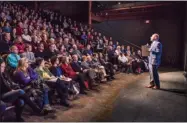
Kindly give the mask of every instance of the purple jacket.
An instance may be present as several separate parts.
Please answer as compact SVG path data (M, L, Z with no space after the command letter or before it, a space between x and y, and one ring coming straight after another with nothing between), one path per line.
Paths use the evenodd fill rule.
M27 71L28 71L28 75L25 75L22 70L21 72L20 70L15 73L14 77L16 82L23 86L25 86L31 82L33 80L37 80L38 79L38 75L33 69L29 67Z

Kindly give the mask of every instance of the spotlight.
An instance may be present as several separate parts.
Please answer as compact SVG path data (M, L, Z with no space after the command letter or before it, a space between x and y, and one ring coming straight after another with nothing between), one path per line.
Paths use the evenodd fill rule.
M108 13L105 14L108 15Z
M122 2L118 2L118 5L122 4L120 3Z

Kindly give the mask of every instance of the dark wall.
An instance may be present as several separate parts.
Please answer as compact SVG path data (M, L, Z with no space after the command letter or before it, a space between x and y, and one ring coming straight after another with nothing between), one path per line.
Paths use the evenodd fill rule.
M40 2L40 8L47 9L55 11L59 11L63 14L62 15L71 17L72 19L83 22L88 22L88 2L86 1L50 1L46 2Z
M94 28L99 31L104 32L105 35L109 34L111 35L118 41L122 44L129 44L124 41L125 40L126 40L130 42L139 46L144 45L150 40L150 36L154 33L159 33L161 42L162 42L163 46L162 65L176 66L181 68L182 67L183 57L182 59L183 43L182 33L183 31L183 19L179 13L178 15L180 16L168 19L164 19L158 18L159 19L150 20L150 23L148 24L145 23L145 20L124 20L108 21L97 24L94 24Z

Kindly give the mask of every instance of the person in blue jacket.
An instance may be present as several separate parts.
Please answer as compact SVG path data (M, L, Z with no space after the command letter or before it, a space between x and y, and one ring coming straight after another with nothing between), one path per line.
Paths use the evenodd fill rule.
M160 41L159 40L159 35L155 33L155 34L152 35L151 38L152 43L150 49L149 47L150 54L149 59L150 75L151 81L149 86L145 86L149 88L160 89L160 82L159 78L158 69L161 63L162 49L162 45Z

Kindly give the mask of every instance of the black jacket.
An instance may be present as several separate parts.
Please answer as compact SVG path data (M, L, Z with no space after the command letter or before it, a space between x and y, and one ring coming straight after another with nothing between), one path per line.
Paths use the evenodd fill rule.
M18 84L17 84L12 81L6 71L5 73L1 73L0 76L0 91L1 95L12 90L12 89L16 89L20 88Z
M73 62L72 61L71 66L75 72L82 72L82 68L80 64L78 63L80 62Z

